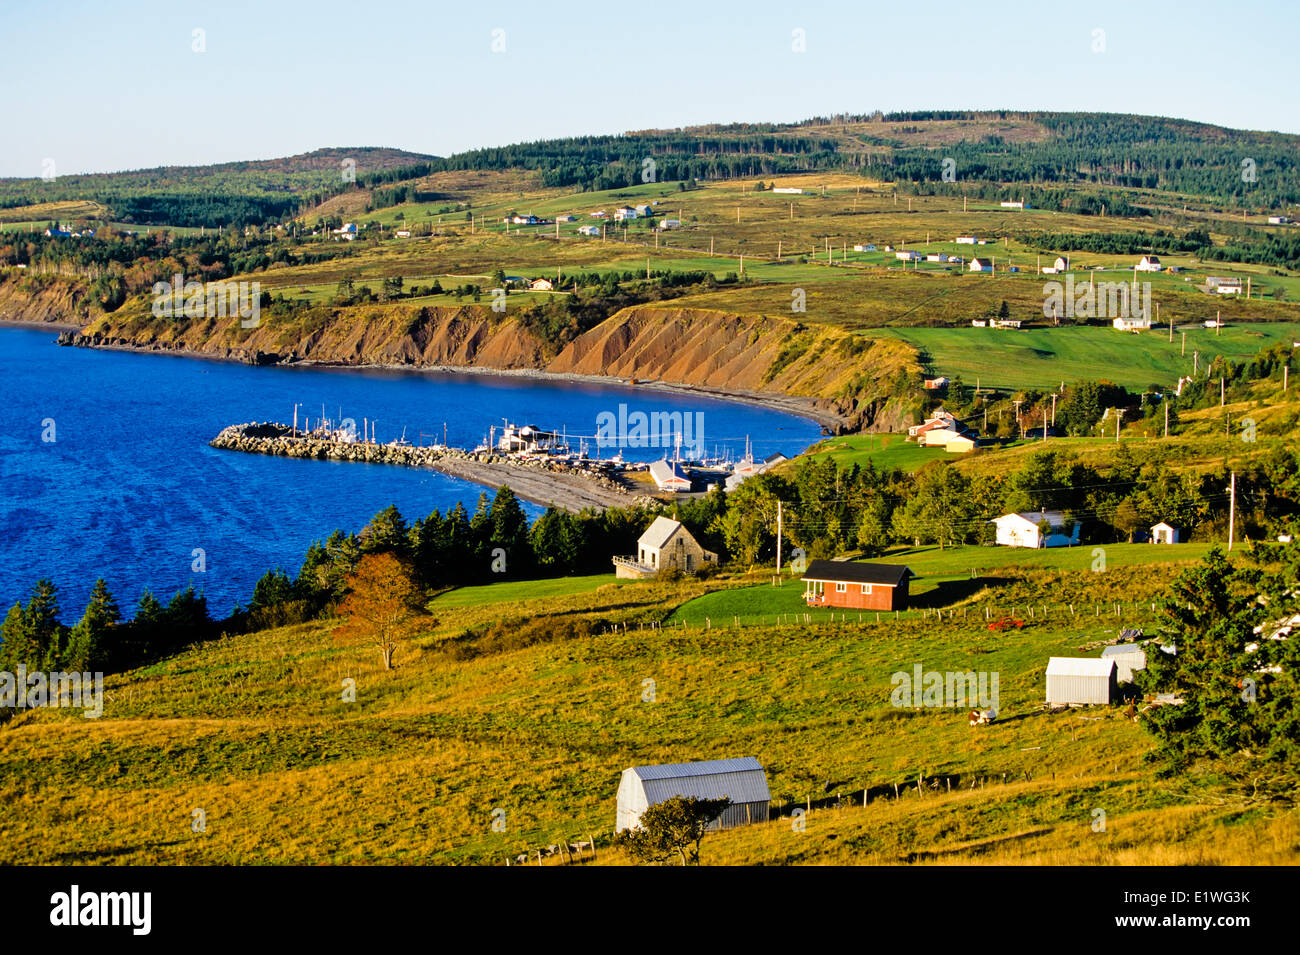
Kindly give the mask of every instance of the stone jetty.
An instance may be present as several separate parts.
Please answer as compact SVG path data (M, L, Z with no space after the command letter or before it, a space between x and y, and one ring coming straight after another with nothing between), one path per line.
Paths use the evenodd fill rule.
M295 434L289 426L274 421L227 426L209 444L216 449L307 459L345 461L429 468L493 488L508 485L519 497L544 506L552 505L576 512L582 509L655 504L650 496L633 494L619 479L596 469L573 466L569 463L447 448L343 441L312 435Z

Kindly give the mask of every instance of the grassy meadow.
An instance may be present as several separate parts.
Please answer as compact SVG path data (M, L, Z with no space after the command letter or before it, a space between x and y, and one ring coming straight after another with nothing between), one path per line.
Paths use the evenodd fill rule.
M1121 626L1152 626L1149 608L1165 575L1204 551L1191 546L1114 548L1114 569L1098 575L1081 568L1087 551L1018 553L994 560L991 549L896 554L926 575L958 574L982 556L980 590L945 603L946 613L879 624L827 619L785 624L677 623L671 609L769 592L797 596L797 583L774 589L756 577L673 584L611 581L603 575L528 586L506 583L451 592L436 599L425 633L401 646L394 671L383 672L372 649L338 643L328 621L221 639L108 681L104 717L90 721L71 711L24 711L0 735L0 771L11 782L0 815L4 863L501 863L544 846L596 836L599 864L627 861L609 847L618 774L629 765L754 754L767 769L776 809L813 804L802 832L783 819L707 838L704 863L1184 862L1296 861L1297 818L1155 775L1143 760L1153 741L1120 707L1056 713L1042 711L1043 670L1049 655L1092 653ZM1000 719L990 727L968 728L963 707L902 709L891 706L892 674L933 669L998 673ZM1121 617L1041 613L1014 632L988 632L978 607L1048 587L1070 594L1114 595L1125 601ZM596 622L593 634L468 655L451 652L466 627L559 615ZM1106 833L1090 830L1097 807L1106 812ZM344 700L345 680L355 680L355 703Z

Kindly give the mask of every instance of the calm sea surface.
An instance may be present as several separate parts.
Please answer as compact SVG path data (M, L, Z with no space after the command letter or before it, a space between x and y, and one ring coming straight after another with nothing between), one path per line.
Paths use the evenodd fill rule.
M0 601L7 608L44 575L59 584L64 621L75 622L97 577L103 576L127 613L147 586L162 599L190 584L206 593L213 615L222 615L249 598L254 581L274 565L295 573L307 546L337 528L357 531L378 511L394 503L409 520L462 501L471 512L483 487L431 471L380 465L294 460L218 451L206 444L226 425L255 420L291 421L295 401L302 415L340 417L377 420L380 442L405 435L414 443L441 441L444 424L451 445L473 448L503 419L594 436L600 412L637 411L702 412L706 450L729 448L738 458L749 435L756 457L801 451L816 440L820 429L805 419L744 404L609 385L574 384L494 376L420 372L265 368L171 356L57 347L45 329L0 328L0 404L6 419L0 434ZM628 459L653 460L664 452L651 449L626 449ZM192 570L195 549L204 551L205 572Z

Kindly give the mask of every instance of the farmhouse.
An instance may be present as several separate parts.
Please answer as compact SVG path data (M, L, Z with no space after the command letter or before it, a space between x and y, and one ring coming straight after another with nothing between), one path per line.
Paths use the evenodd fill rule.
M563 214L557 216L555 221L559 223L571 223L577 221L577 216L572 214Z
M679 463L662 459L650 464L649 469L650 474L660 491L687 492L692 491L693 483L689 475Z
M803 189L796 187L774 187L771 191L775 194L793 194L797 195L803 193Z
M909 581L913 573L904 565L852 561L812 560L802 578L805 583L805 600L808 605L877 610L907 610Z
M357 228L355 223L346 223L339 228L332 231L334 235L349 241L354 240L357 236Z
M1158 544L1177 544L1179 541L1179 532L1177 528L1165 522L1161 522L1151 527L1151 543Z
M771 798L764 769L754 757L743 757L690 763L632 767L623 771L617 794L616 832L637 828L645 809L678 796L711 799L729 798L732 804L710 825L710 829L724 829L755 822L766 822Z
M1133 672L1145 669L1146 661L1146 653L1139 644L1128 643L1105 647L1102 652L1102 660L1111 660L1115 663L1117 683L1124 683L1133 682Z
M703 549L681 522L659 515L638 540L638 553L634 556L613 558L617 577L627 579L645 579L655 577L660 570L674 568L685 573L694 573L705 563L717 563L717 554Z
M895 252L895 259L903 261L910 261L920 259L921 257L920 253L912 250L904 250L902 251Z
M597 236L601 235L601 228L593 225L586 225L578 227L579 234L590 236Z
M941 390L947 387L949 380L946 376L940 376L935 378L924 379L923 384L925 389L930 390Z
M1142 257L1135 266L1135 271L1154 272L1158 272L1162 270L1162 266L1159 257L1155 255L1148 255Z
M658 225L659 229L664 230L676 229L681 227L681 219L666 218L665 219L661 219Z
M1116 662L1112 659L1050 657L1046 673L1046 702L1050 705L1108 705L1116 697Z
M1001 201L999 205L1003 208L1020 209L1024 209L1025 205L1023 201Z
M964 430L960 422L950 413L940 407L921 424L908 427L908 438L916 438L931 430L942 428L957 430Z
M967 244L974 245L978 243L978 240L976 236L959 236L955 238L955 244Z
M993 260L989 258L974 257L970 262L968 268L969 272L993 272Z
M652 206L648 204L639 204L634 207L634 210L638 216L645 217L651 216L653 212Z
M614 215L615 221L622 221L634 219L638 217L638 212L634 207L624 206L616 209Z
M395 237L400 238L409 238L411 234L410 230L398 230L394 233Z
M1079 543L1081 524L1075 523L1070 534L1065 533L1065 515L1060 511L1042 510L1038 512L1022 512L1006 514L989 522L996 526L996 543L1005 546L1035 548L1073 546ZM1042 528L1043 524L1049 525L1046 534Z
M877 247L873 244L857 244L852 248L856 252L875 252Z
M539 278L532 281L529 285L530 291L554 291L554 285L551 279L543 278Z

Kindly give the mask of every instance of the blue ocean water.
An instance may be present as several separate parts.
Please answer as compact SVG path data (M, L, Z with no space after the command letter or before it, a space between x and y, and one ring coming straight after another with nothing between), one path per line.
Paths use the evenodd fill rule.
M0 401L6 424L0 436L0 609L25 596L38 577L50 577L60 587L64 621L75 622L97 577L103 577L128 613L146 586L162 599L191 584L206 594L214 616L248 600L254 582L271 566L295 572L308 545L338 528L358 530L377 512L394 503L409 520L462 501L471 512L483 487L429 470L339 462L295 460L213 450L206 443L228 424L257 420L291 421L295 402L302 415L340 417L377 419L377 439L440 440L444 429L452 446L475 447L503 419L594 436L598 415L626 404L629 411L703 412L705 448L728 447L739 457L749 436L756 456L798 453L817 439L819 427L805 419L751 405L619 386L452 373L262 367L173 356L57 347L51 330L0 327ZM645 448L624 450L628 459L653 460L664 452ZM206 570L194 572L194 550L202 549Z

